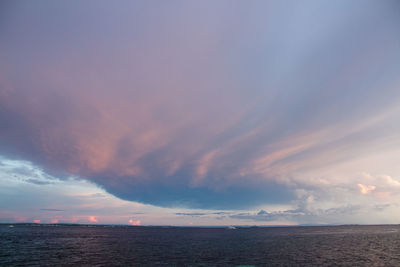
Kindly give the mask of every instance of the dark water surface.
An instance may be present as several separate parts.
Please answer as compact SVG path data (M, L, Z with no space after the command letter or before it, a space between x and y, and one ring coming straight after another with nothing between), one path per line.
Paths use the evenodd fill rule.
M243 265L266 266L319 266L323 265L366 266L400 266L400 226L346 226L259 228L241 228L233 230L221 228L182 228L138 227L32 226L16 225L12 227L0 225L0 266L65 266L69 265L82 266L232 266Z

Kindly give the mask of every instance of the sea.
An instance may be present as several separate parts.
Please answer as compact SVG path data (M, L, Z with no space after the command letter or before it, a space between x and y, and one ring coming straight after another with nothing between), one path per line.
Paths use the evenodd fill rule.
M356 225L338 226L267 227L206 228L185 227L100 226L80 225L12 225L2 224L0 228L0 266L400 266L400 225L360 226Z

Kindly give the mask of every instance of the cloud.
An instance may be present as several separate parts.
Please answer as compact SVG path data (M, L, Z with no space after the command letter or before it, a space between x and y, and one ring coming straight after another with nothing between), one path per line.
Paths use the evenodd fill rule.
M208 214L206 213L202 213L196 212L190 213L178 212L180 213L176 213L176 215L191 216L202 216Z
M34 179L29 179L25 180L26 182L38 185L47 185L52 184L52 182L44 181L42 181Z
M128 221L130 225L138 226L141 225L141 221L139 220L135 220L131 219Z
M94 216L89 216L88 220L90 221L88 222L97 223L98 221L98 219Z
M290 204L298 199L297 192L331 185L331 191L336 190L338 176L350 178L358 166L329 175L339 164L357 159L376 152L400 147L397 142L399 129L393 122L397 121L399 100L398 77L399 62L397 25L398 17L390 3L366 2L361 9L358 2L336 1L327 5L312 1L302 5L294 4L289 13L286 5L272 2L236 3L232 4L209 2L160 5L133 2L115 5L103 0L96 3L70 4L45 1L38 4L22 2L9 9L0 32L0 130L0 150L9 158L28 161L42 169L42 173L64 179L73 176L93 182L121 199L167 207L223 209L254 209L266 204ZM30 171L13 169L18 178L40 186L51 185L47 179L28 176ZM354 185L367 183L352 180L346 187L354 189ZM386 159L381 158L376 165L385 165ZM376 184L376 193L381 185Z
M242 213L230 215L230 218L235 219L268 222L274 221L275 222L284 222L292 224L312 223L319 224L326 224L331 223L335 224L340 223L346 223L346 218L338 219L337 216L344 216L355 215L360 212L361 208L360 206L347 205L335 208L308 210L310 209L302 209L288 210L269 212L262 210L256 213Z
M372 191L376 189L376 186L370 185L357 184L358 188L359 187L361 195L362 194L367 194Z

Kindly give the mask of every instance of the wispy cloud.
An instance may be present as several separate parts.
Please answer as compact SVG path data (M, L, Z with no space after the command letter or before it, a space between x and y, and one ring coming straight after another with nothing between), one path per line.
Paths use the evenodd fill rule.
M207 213L202 213L196 212L188 213L178 212L180 213L175 213L176 215L191 216L200 216L207 215Z
M53 183L48 181L43 181L35 179L29 179L25 180L26 182L39 185L48 185Z
M60 212L65 211L61 209L55 209L47 208L43 208L39 210L45 211L49 211Z

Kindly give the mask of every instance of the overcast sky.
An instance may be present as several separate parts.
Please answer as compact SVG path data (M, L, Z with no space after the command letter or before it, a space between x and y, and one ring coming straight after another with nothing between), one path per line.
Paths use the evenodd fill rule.
M0 222L22 221L178 225L385 223L400 223L400 8L399 1L93 1L1 1L0 6Z

